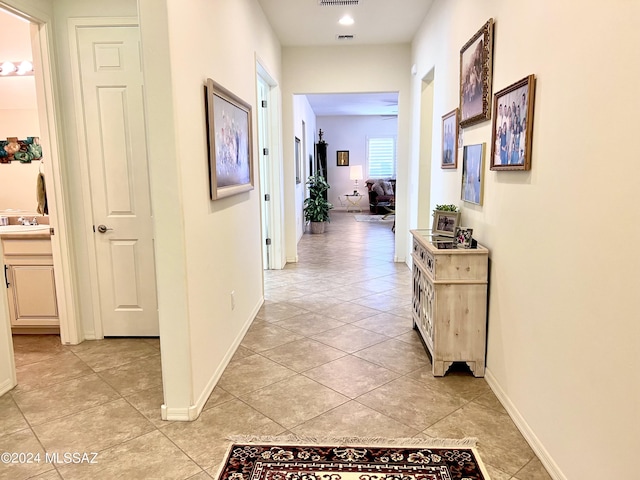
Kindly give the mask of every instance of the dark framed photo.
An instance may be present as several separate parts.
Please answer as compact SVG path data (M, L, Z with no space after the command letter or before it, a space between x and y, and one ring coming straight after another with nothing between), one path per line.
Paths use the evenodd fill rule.
M462 128L491 119L490 103L492 88L492 83L493 19L489 19L485 25L463 46L460 52L460 124Z
M460 218L460 212L442 211L436 209L433 214L432 234L449 237L453 237Z
M300 184L302 182L301 171L301 142L299 138L295 136L295 172L296 184Z
M484 161L485 143L464 146L463 155L462 177L461 196L463 201L479 205L482 205L484 177L483 168Z
M337 151L337 166L349 166L349 151Z
M459 131L458 126L458 114L459 110L457 108L442 117L442 143L441 168L446 169L457 169L458 138Z
M455 233L455 240L458 246L466 248L470 248L471 246L472 237L473 229L465 227L457 227Z
M210 195L212 200L218 199L248 191L254 189L251 111L251 106L228 90L211 79L207 79L206 89L207 123L209 154Z
M535 94L535 75L530 75L496 93L494 97L493 114L492 147L490 166L490 170L531 170L531 149L533 126L534 100Z

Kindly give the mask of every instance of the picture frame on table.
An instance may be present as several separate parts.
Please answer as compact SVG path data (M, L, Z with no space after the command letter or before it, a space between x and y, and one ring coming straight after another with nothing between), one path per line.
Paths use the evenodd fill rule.
M466 202L482 206L484 179L484 169L485 143L481 144L469 145L464 146L463 151L462 179L461 192L461 199Z
M460 212L456 212L436 210L433 214L432 235L448 237L454 237L455 232L460 220Z
M249 191L254 189L251 105L241 99L230 91L211 79L206 80L206 120L208 136L208 154L210 194L211 199L215 200Z
M459 128L458 121L458 117L459 109L457 108L442 117L442 141L441 164L441 169L457 169L458 145Z
M471 248L472 238L473 229L466 227L456 227L455 235L455 239L458 246L459 247L467 248Z
M460 127L463 128L491 119L491 114L490 104L492 89L493 44L493 35L494 23L491 17L462 48L460 52Z
M349 151L342 151L338 150L336 153L337 157L337 166L349 166Z
M490 165L490 170L531 170L531 158L534 112L535 88L536 78L532 74L497 92L494 96L493 112L492 147Z

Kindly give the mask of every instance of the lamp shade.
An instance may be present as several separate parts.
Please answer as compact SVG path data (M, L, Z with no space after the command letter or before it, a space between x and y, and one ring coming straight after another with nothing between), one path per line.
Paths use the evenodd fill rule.
M354 166L350 166L350 180L362 180L363 178L363 170L362 165L358 165Z

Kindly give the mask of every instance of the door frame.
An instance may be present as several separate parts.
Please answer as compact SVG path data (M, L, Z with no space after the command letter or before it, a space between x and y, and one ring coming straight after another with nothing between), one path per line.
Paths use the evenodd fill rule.
M69 49L71 53L71 68L75 115L76 119L84 119L84 108L82 92L80 60L78 54L78 40L77 36L78 30L82 28L105 27L139 26L139 19L135 17L74 17L67 20L68 27ZM91 228L85 228L85 238L88 251L89 263L89 279L91 294L91 300L94 330L94 339L104 339L104 333L101 309L97 255L94 236L95 234ZM83 122L77 122L77 142L83 202L88 208L84 208L84 225L89 226L94 225L92 205L91 185L89 169L89 160L87 150L87 137Z
M272 241L272 256L269 267L271 269L283 269L286 263L285 252L284 212L283 193L283 168L281 156L281 126L279 113L281 108L278 84L264 66L263 62L256 55L256 93L258 89L258 82L260 78L268 87L268 107L264 117L269 123L268 133L269 137L264 141L270 152L270 169L267 173L268 179L264 179L270 188L271 199L265 207L270 210L270 233ZM264 203L264 197L261 197L261 204Z
M53 21L47 14L20 0L0 0L0 7L30 22L36 95L40 129L40 140L44 151L48 152L47 159L44 163L44 169L47 180L47 189L50 223L55 232L51 239L56 291L60 320L60 335L62 344L77 344L84 340L77 310L73 277L72 260L73 255L70 226L67 220L66 204L65 200L68 196L63 179L62 154L62 137L57 125L61 125L58 88L55 80L57 66L55 60L51 25Z

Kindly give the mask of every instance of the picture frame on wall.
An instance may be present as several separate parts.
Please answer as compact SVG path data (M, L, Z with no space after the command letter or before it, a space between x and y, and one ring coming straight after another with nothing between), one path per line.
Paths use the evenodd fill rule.
M207 78L206 87L206 120L208 133L210 194L211 199L215 200L252 190L254 186L251 112L252 108L249 104L213 80Z
M463 151L462 177L461 194L461 199L466 202L478 205L482 205L484 180L484 170L483 170L485 150L485 143L480 144L470 145L464 146Z
M349 151L342 151L338 150L337 153L337 166L349 166Z
M458 137L459 133L458 122L458 117L459 109L457 108L442 117L442 141L441 164L441 169L457 169L458 145Z
M493 35L494 23L491 17L460 50L460 127L462 128L491 119L490 103L492 88Z
M460 220L460 212L445 211L437 210L433 212L432 234L435 235L450 237L454 237L455 232Z
M301 164L301 142L299 138L295 136L295 174L296 184L302 183Z
M490 165L491 170L505 170L509 171L522 170L531 170L531 152L533 128L535 89L535 76L532 74L497 92L494 96L493 112L492 147Z

